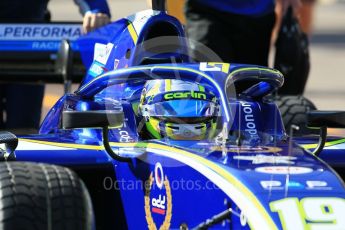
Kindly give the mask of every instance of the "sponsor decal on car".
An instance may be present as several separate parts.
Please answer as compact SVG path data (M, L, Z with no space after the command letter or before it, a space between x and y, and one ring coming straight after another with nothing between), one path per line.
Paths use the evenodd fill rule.
M228 73L230 69L230 65L229 63L213 62L201 62L199 68L199 70L203 71L207 71L218 72Z
M279 189L283 188L280 186L282 185L281 181L269 180L271 181L260 181L261 186L265 189L271 190L272 189Z
M295 181L289 181L288 180L287 185L282 183L283 182L275 180L272 180L268 181L260 181L261 186L265 189L268 190L283 190L287 188L294 189L302 189L305 187L302 183Z
M328 186L328 183L325 181L311 180L307 180L309 181L306 181L307 186L306 188L310 190L332 190L332 187Z
M266 167L261 167L255 168L256 173L257 172L271 174L304 174L309 173L313 171L313 169L305 167L287 166L270 166Z
M288 181L287 186L288 188L297 189L303 189L304 187L304 185L299 182L293 181Z
M155 178L156 184L160 190L161 188L162 190L164 183L164 174L162 166L158 161L155 166L155 171L154 169L155 174Z
M282 149L278 147L260 146L253 147L249 146L230 146L232 147L227 147L226 150L227 152L238 153L246 153L250 154L255 153L277 153L282 151ZM223 151L223 147L219 146L214 146L210 149L213 151Z
M114 70L117 69L120 62L120 60L119 59L115 59L114 62Z
M328 185L326 181L306 181L306 185L307 184L309 188L318 187L324 187Z
M112 50L114 46L114 44L110 43L106 44L96 43L94 47L94 60L104 65L106 65L106 64L108 60Z
M294 160L298 159L296 157L288 156L270 156L264 155L258 154L260 155L250 156L246 156L248 155L242 156L234 156L233 158L237 160L253 161L252 162L252 164L263 164L267 163L276 164L294 164L293 160Z
M151 17L160 13L160 11L150 10L144 10L128 17L126 18L130 21L135 33L137 33L139 34L145 24L146 24L147 20L151 18Z
M107 71L107 70L104 66L103 64L99 63L96 61L94 61L91 66L88 73L92 76L94 76L95 77L100 75Z
M172 215L172 197L170 185L168 178L165 174L161 163L157 162L155 165L154 171L150 173L148 180L146 181L145 192L145 211L148 229L169 229Z
M206 94L201 92L194 92L193 90L190 92L182 92L168 93L164 95L164 99L166 100L181 99L188 99L186 98L195 99L201 99L206 100Z
M296 197L290 197L270 202L269 206L272 212L277 212L281 223L281 229L293 230L298 229L344 229L345 223L344 215L345 211L345 199L338 197L306 197L301 199Z
M241 108L244 114L245 125L245 129L244 131L252 138L257 139L259 138L255 120L254 119L253 110L250 103L243 101L241 101Z

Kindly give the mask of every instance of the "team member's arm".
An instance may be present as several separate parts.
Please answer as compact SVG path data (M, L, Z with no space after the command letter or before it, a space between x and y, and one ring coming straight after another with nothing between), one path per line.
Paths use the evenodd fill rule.
M110 19L110 11L106 0L74 0L74 1L78 6L81 14L84 15L83 22L83 29L84 33L86 33L106 24L109 23Z
M285 14L289 6L292 6L293 11L296 16L297 16L297 14L302 5L301 0L277 0L281 6L281 9L282 15L286 15Z

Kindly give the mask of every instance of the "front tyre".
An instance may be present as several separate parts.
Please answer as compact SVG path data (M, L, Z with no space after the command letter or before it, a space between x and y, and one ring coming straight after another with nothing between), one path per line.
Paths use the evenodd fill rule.
M77 229L84 230L93 228L93 217L91 201L85 185L78 177L75 173L68 169L63 167L52 165L21 162L2 162L0 165L0 229L7 230L58 230Z
M307 123L307 112L318 109L311 101L306 98L302 96L279 96L274 99L280 111L284 124L287 133L289 134L292 125L297 125L299 128L299 130L293 132L297 135L310 134L314 134L312 133L318 134L318 130L309 129L306 125Z

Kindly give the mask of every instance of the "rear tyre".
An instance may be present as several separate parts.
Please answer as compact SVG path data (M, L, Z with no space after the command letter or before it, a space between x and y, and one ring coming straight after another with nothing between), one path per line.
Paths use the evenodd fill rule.
M309 129L306 125L307 123L307 112L318 109L311 101L306 98L302 96L279 96L274 99L280 111L285 127L287 133L289 134L290 132L291 125L297 125L300 129L293 132L297 135L310 134L317 134L318 130Z
M91 200L84 184L77 176L74 172L66 168L54 165L40 164L21 162L4 162L0 164L0 229L9 230L32 230L47 230L88 229L92 229L94 217L93 219Z

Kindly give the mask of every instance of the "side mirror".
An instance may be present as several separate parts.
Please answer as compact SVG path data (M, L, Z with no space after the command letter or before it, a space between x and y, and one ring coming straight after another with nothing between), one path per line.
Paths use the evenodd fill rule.
M345 111L322 111L316 110L308 113L308 115L307 126L312 127L321 127L325 126L329 128L345 128Z
M103 138L103 144L107 152L110 156L116 160L123 162L128 162L131 158L121 156L114 152L111 147L109 141L109 127L122 127L124 120L124 114L121 108L118 110L107 110L85 111L63 111L62 118L62 124L63 128L67 129L78 128L98 128L96 127L102 128Z
M327 128L345 128L345 111L327 111L313 110L315 111L310 111L307 115L307 126L313 128L320 128L320 134L319 141L318 145L312 153L315 155L319 155L319 154L322 150L324 148L327 137Z
M94 111L63 111L62 118L62 125L64 129L83 128L88 128L97 127L101 128L106 127L119 127L123 125L124 119L124 115L122 110L96 110Z

